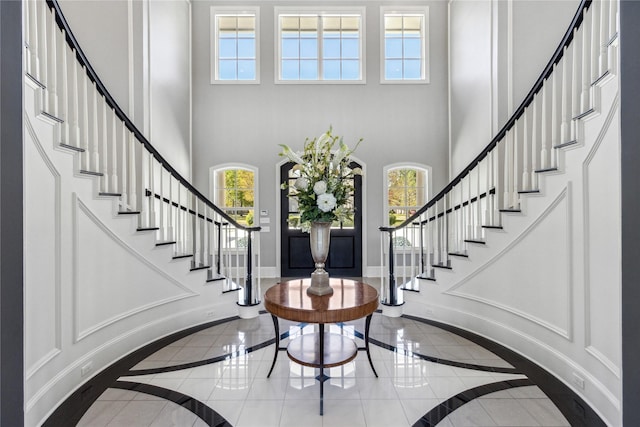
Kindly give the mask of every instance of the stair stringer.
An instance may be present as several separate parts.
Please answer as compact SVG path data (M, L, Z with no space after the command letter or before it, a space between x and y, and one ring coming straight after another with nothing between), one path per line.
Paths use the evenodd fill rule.
M420 293L406 292L404 312L454 325L486 337L522 354L555 375L578 394L610 425L621 425L620 250L620 174L618 77L593 88L601 93L595 113L579 121L580 143L560 152L560 173L543 174L539 177L540 194L521 196L521 213L501 215L503 230L485 229L486 245L468 245L468 258L452 257L452 270L436 269L436 282L421 281ZM581 388L576 376L585 380Z
M94 375L129 353L162 337L192 326L237 315L236 293L223 293L222 281L206 282L206 270L190 271L190 258L174 260L171 246L156 246L155 232L137 232L137 215L118 216L115 198L98 196L98 178L79 174L75 152L61 148L57 139L56 123L40 113L41 88L25 79L24 103L25 149L25 215L24 219L25 241L25 425L40 425L61 402ZM126 285L118 279L130 273L136 276ZM122 291L127 291L126 295L111 295L111 287ZM100 243L108 243L109 254ZM100 272L95 273L87 265Z

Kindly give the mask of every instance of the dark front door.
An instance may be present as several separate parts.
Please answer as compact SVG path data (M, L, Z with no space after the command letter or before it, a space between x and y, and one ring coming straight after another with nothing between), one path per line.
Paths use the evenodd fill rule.
M362 177L358 175L354 179L354 187L353 204L355 208L353 221L342 223L334 223L331 230L329 255L325 268L331 277L362 277ZM287 198L287 190L281 190L280 196L281 210L281 277L309 277L314 269L314 263L310 252L309 234L301 231L297 221L299 217L296 200ZM295 163L285 163L280 170L280 183L289 180L295 180L296 176L292 169ZM349 166L352 168L361 167L353 161Z

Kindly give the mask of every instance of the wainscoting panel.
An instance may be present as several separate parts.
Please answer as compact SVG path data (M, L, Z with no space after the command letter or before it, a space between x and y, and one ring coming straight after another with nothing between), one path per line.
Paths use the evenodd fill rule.
M593 356L619 377L621 360L620 335L620 285L621 278L619 261L621 257L619 240L610 238L614 235L620 235L620 199L618 191L610 191L620 187L620 155L618 141L618 102L615 102L610 110L605 124L583 164L584 237L585 241L584 255L585 281L585 343L587 352Z
M122 319L167 303L194 296L198 294L158 268L118 237L90 211L88 207L74 193L74 256L73 260L74 272L75 340L79 341L91 334Z
M492 259L447 290L445 294L474 300L509 312L526 319L552 331L567 339L571 339L571 256L570 191L569 185L556 197L542 214L509 245Z
M25 261L25 308L25 331L25 374L28 379L61 351L60 292L60 242L61 220L60 197L60 175L41 145L28 121L26 121L26 129L24 151L25 170L30 172L24 176L25 205L24 210L24 227Z

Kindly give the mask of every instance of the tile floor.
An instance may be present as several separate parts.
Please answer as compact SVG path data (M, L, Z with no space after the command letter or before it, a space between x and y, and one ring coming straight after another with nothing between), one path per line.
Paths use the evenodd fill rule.
M382 426L386 427L417 426L459 427L468 426L570 426L569 422L543 391L510 364L490 351L460 336L424 322L407 318L389 318L375 313L371 325L371 356L379 378L375 377L364 351L360 351L354 360L342 366L324 370L330 377L324 384L324 416L319 416L319 393L318 370L298 365L290 361L284 351L280 351L273 373L267 378L274 354L272 318L266 313L254 319L236 319L207 328L167 345L134 366L99 397L80 420L78 426L142 426L230 426L245 427ZM312 333L317 325L302 325L280 320L280 330L285 336L280 342L280 348L300 334ZM331 332L349 335L363 347L364 320L331 327Z

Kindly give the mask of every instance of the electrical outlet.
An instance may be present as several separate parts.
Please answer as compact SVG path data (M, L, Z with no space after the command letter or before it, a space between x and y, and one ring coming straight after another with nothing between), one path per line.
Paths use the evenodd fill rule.
M426 316L427 315L431 315L429 316L433 315L433 309L429 308L428 307L425 311Z
M584 390L585 386L585 380L580 376L576 373L574 371L573 376L573 382L575 386L583 390Z
M215 315L215 311L213 310L211 310L206 312L206 317L209 318L214 317Z
M88 363L81 367L81 376L83 377L90 373L92 370L92 362L88 362Z

